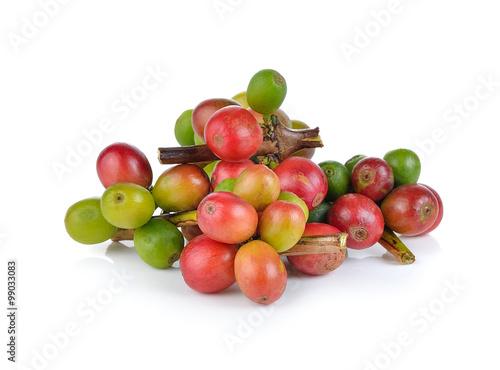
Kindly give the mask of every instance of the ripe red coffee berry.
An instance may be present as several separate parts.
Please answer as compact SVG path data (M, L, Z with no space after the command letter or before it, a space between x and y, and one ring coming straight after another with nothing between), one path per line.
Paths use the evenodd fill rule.
M219 191L208 194L200 203L197 210L197 218L198 226L205 235L217 241L230 244L235 244L243 242L249 239L256 232L258 223L258 217L257 212L253 206L238 195L223 191Z
M384 217L386 225L395 232L407 236L413 236L421 234L431 228L438 217L439 211L439 206L438 201L432 192L427 187L417 184L406 184L397 187L383 200L380 207Z
M263 133L259 124L253 115L244 108L239 106L229 106L219 110L212 115L205 126L205 142L214 154L221 159L230 162L238 162L247 160L256 153L263 141Z
M444 212L444 208L442 200L438 192L434 189L427 185L421 184L420 185L424 186L430 190L436 198L438 202L438 204L439 210L438 215L435 221L430 228L426 230L420 234L418 235L423 235L431 232L437 228L440 224L442 220Z
M214 293L227 288L235 283L234 261L237 251L236 245L223 243L215 241L203 235L201 235L191 240L182 251L179 262L182 275L186 284L194 290L204 293Z
M207 99L199 103L193 110L191 119L192 121L192 127L194 132L199 138L203 139L205 127L210 117L217 111L222 108L233 105L240 106L240 104L232 99L218 98L210 98L212 99Z
M274 170L280 181L281 187L281 191L286 191L294 193L302 199L306 204L309 210L311 210L321 203L325 198L328 191L328 182L325 174L321 168L313 161L307 158L301 157L288 157L277 166Z
M286 287L287 279L287 272L283 262L278 254L272 246L260 240L255 240L241 246L236 255L235 260L235 276L237 284L246 297L255 302L263 304L269 304L279 299L282 295Z
M394 174L392 169L386 161L380 158L372 157L366 157L359 161L354 167L351 174L351 184L355 192L366 196L376 202L381 200L394 188Z
M376 203L364 195L353 193L342 195L333 203L328 213L327 218L328 223L342 231L348 233L348 237L346 242L346 246L353 249L364 249L370 247L378 242L384 231L384 218L380 209Z
M102 150L97 159L96 168L99 179L105 188L118 183L133 183L147 188L152 184L153 176L151 165L143 152L133 145L126 143L118 142L110 145Z

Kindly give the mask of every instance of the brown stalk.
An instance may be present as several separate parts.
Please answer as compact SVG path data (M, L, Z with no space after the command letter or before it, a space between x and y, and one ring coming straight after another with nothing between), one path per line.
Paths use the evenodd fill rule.
M296 245L286 251L280 253L281 256L286 256L325 253L345 253L346 247L347 233L339 233L334 234L315 236L303 236ZM190 211L181 213L169 215L168 214L156 216L153 217L166 219L168 220L178 227L197 224L196 219L196 211ZM121 229L110 239L113 241L133 240L134 230L132 229Z
M389 227L385 226L383 234L379 242L386 250L390 252L401 264L412 264L415 260L415 256L399 238Z
M168 220L178 227L194 225L197 225L196 211L186 211L188 212L183 212L171 214L163 214L152 217L154 218L160 218ZM133 240L134 230L132 229L120 229L110 240L114 241Z
M277 164L301 149L322 147L323 144L319 136L319 128L295 130L282 125L277 116L271 114L271 121L267 124L263 125L264 139L260 147L254 157L259 163L268 163L273 162ZM189 146L165 148L158 148L158 159L161 164L171 164L194 163L213 161L219 159L209 148L206 144Z

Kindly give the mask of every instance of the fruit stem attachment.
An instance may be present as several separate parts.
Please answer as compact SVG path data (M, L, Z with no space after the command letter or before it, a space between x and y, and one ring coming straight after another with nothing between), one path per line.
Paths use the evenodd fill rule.
M291 129L283 125L277 116L273 114L269 122L265 123L263 130L264 135L262 144L254 157L261 164L272 164L277 165L285 159L301 149L323 147L323 144L319 135L319 128L309 129Z
M197 225L197 210L189 211L170 214L163 214L151 217L154 218L161 218L169 221L178 227L186 226ZM112 241L133 240L134 229L120 229L111 239Z
M264 121L264 124L265 126L271 124L271 115L269 114L267 114L262 116Z
M295 130L288 128L281 123L276 115L271 115L271 124L264 127L264 140L254 156L260 164L267 158L268 161L279 163L301 149L323 147L323 144L319 135L319 128ZM209 149L208 145L194 145L190 146L165 148L158 148L158 159L161 164L171 164L194 163L213 161L220 159Z
M278 254L284 256L325 253L345 253L346 249L346 242L348 234L344 232L341 233L315 236L304 236L291 248ZM173 214L164 214L152 217L154 218L163 218L168 220L178 227L192 225L196 225L196 211L190 211ZM120 229L110 240L117 242L127 240L133 240L134 230L132 229Z
M412 264L415 260L415 256L399 238L389 227L385 226L383 234L379 241L379 245L380 244L389 252L402 264Z

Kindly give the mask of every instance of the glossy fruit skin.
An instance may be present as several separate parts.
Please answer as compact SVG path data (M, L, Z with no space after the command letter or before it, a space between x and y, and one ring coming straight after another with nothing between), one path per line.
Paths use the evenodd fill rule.
M100 207L100 198L97 197L80 200L69 207L64 218L65 227L67 232L72 239L83 244L97 244L108 240L115 235L118 230L118 228L110 224L103 216Z
M178 143L182 146L195 145L194 140L194 131L192 127L192 123L191 121L193 109L188 109L181 114L176 121L174 128L174 134Z
M241 246L236 255L234 265L236 282L241 290L248 299L261 304L269 304L274 302L280 298L285 290L287 281L287 272L283 262L278 254L271 245L259 240L255 240Z
M227 178L218 183L216 187L213 190L214 192L219 191L233 192L234 191L234 187L236 180L235 178Z
M323 161L318 164L325 174L327 178L328 184L328 191L324 201L333 202L341 196L349 192L350 186L350 173L348 169L344 165L339 162L335 161Z
M159 218L153 218L140 228L135 229L133 238L135 250L143 261L150 266L160 269L164 269L169 267L179 259L182 250L184 246L184 239L182 234L175 225L166 220Z
M273 114L277 116L281 123L285 126L289 128L292 128L292 122L288 115L283 111L283 110L279 109L278 110L272 113ZM247 109L256 119L259 124L263 124L264 123L264 119L263 115L255 111L251 108L247 108Z
M352 171L355 165L361 160L367 156L359 153L358 155L356 155L347 160L345 164L344 164L347 169L348 169L349 173L352 173Z
M365 196L366 196L376 202L381 200L394 188L394 174L392 169L386 161L380 158L372 157L367 157L360 160L354 167L351 174L351 184L354 191Z
M387 152L383 158L391 167L393 169L395 186L399 186L405 184L417 183L421 170L421 163L417 154L409 149L400 148Z
M196 237L201 235L203 234L201 230L198 225L187 225L181 227L181 231L184 237L187 241L190 241Z
M437 219L439 212L439 207L437 199L434 195L427 187L417 184L406 184L397 187L383 200L380 206L387 226L395 232L405 236L413 236L421 234L431 227Z
M305 203L302 199L295 194L290 192L284 191L280 193L277 199L277 200L281 200L289 202L294 203L300 206L304 213L306 220L308 219L309 215L309 211L306 204Z
M438 202L438 206L439 210L438 215L435 221L430 228L419 234L417 235L423 235L431 232L437 228L441 222L443 217L444 211L442 199L437 191L429 186L428 185L420 184L421 185L429 189L433 194L436 198Z
M216 293L229 287L236 282L235 275L234 264L237 248L235 244L227 244L212 240L205 235L201 235L193 239L186 245L181 254L179 263L183 279L190 288L201 293Z
M210 98L212 99L207 99L201 102L193 109L192 116L192 125L194 132L200 139L204 139L204 133L205 127L209 119L215 112L224 107L233 105L240 106L239 103L231 99L219 98Z
M245 108L249 108L249 107L246 96L246 91L241 91L243 92L238 93L231 98L233 100L238 102L241 106Z
M274 170L280 181L281 187L281 191L288 191L294 193L304 201L310 211L324 200L328 191L328 184L326 176L320 167L310 159L299 157L288 157L277 166Z
M263 211L266 207L277 199L280 193L280 182L278 176L270 169L266 166L261 164L255 164L247 168L238 176L234 185L233 192L241 197L254 206L257 212Z
M218 157L223 160L231 162L237 162L247 160L256 153L263 141L263 133L261 128L254 116L245 109L238 106L229 106L219 110L212 115L205 126L205 141L213 153Z
M217 160L209 163L203 167L204 170L207 174L210 180L211 180L213 172L213 171L215 168L215 166L222 160Z
M364 249L370 247L378 242L384 231L384 218L380 209L374 201L367 197L360 194L350 193L342 196L333 203L327 217L328 224L332 225L340 230L349 234L347 239L346 246L353 249Z
M208 194L201 202L198 207L197 216L198 225L205 235L217 241L229 244L235 244L243 242L251 238L257 229L258 221L258 216L253 206L237 195L227 192L221 191Z
M265 69L256 73L251 79L247 88L247 102L252 109L260 114L267 115L272 113L279 109L286 96L287 90L286 82L283 76L276 71L271 69Z
M206 144L204 140L205 139L200 138L195 132L194 137L194 141L195 145L204 145Z
M327 216L329 211L331 207L331 203L329 202L322 202L312 210L309 212L309 216L307 220L308 223L327 223Z
M120 183L109 186L104 192L100 201L101 211L104 217L108 222L117 227L123 229L136 229L146 224L151 218L156 208L154 199L150 192L142 186L132 183Z
M100 181L105 188L115 184L128 182L137 184L147 189L152 183L153 175L151 166L146 156L136 147L127 143L118 142L108 146L101 151L97 159L96 164L97 175Z
M259 234L261 239L272 246L278 252L283 252L291 248L300 240L306 225L306 219L304 213L299 205L285 201L277 200L269 205L262 213L258 226Z
M157 180L152 190L152 194L158 207L167 212L180 212L184 211L195 210L201 201L210 191L210 181L205 171L201 168L192 164L181 164L169 168L162 173Z
M345 248L342 252L334 253L324 253L303 255L287 256L287 258L290 264L302 272L311 275L322 275L335 270L344 262L346 254ZM340 233L340 230L328 224L322 223L308 223L304 231L303 236L324 235Z
M212 190L222 181L228 178L232 178L236 179L245 169L256 164L250 159L238 162L230 162L221 160L217 163L213 169L211 178Z

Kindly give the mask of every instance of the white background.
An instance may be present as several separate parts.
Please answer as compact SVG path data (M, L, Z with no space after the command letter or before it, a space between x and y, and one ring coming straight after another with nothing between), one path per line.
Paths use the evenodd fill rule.
M383 369L490 368L497 360L499 321L498 280L498 129L500 114L500 12L494 1L248 1L242 0L152 1L25 1L3 1L0 7L0 153L2 173L0 227L0 311L1 363L7 363L7 259L18 260L17 364L23 369L188 368L208 365L222 369L283 368L369 369L368 363ZM143 150L152 163L155 179L166 169L157 162L156 149L161 146L177 146L172 130L177 115L209 97L230 97L244 89L253 74L264 67L279 70L288 82L288 94L282 107L292 117L320 128L325 147L316 151L315 162L331 159L343 162L357 153L381 157L389 150L404 147L419 151L422 162L421 182L436 188L445 203L445 218L433 235L403 239L418 259L412 266L400 266L380 245L349 255L345 263L332 274L313 278L294 273L282 298L270 307L248 301L235 285L221 294L202 295L187 288L178 269L156 270L143 263L128 244L80 245L69 238L62 224L67 207L80 199L101 195L103 190L95 172L95 161L102 148L116 141L130 142ZM160 71L159 83L126 111L122 98L138 90L150 69ZM104 119L109 125L89 146L84 132L95 132ZM53 169L60 164L68 166L62 175ZM84 154L78 159L68 154L78 149Z

